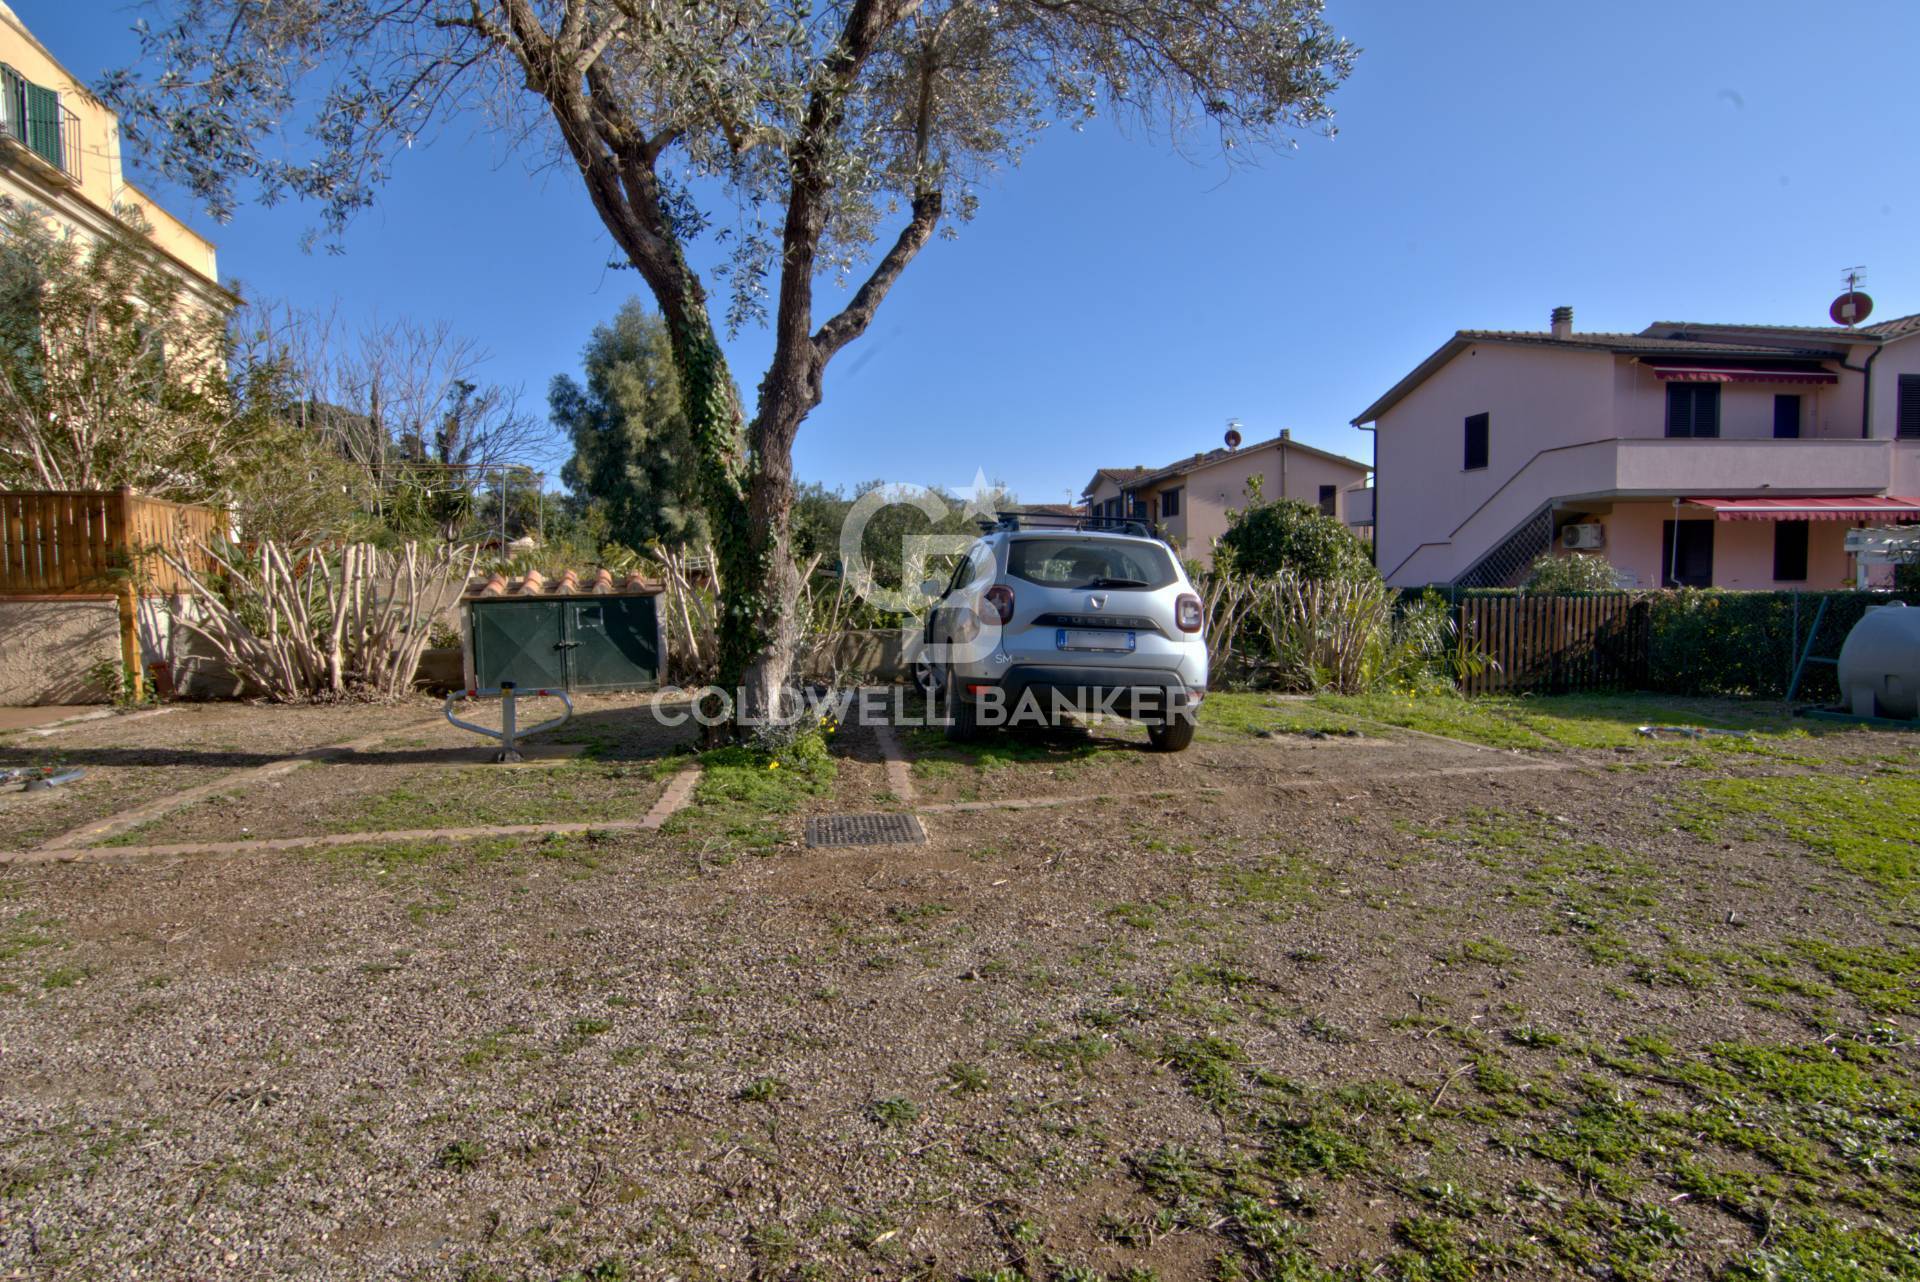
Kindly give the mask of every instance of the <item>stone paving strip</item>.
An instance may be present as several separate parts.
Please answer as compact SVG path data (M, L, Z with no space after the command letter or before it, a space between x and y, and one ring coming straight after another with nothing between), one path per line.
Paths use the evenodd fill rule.
M320 761L332 760L375 746L391 737L432 724L432 718L399 727L389 727L360 739L314 749L248 769L226 773L209 782L161 797L141 806L91 822L49 839L36 848L37 853L81 848L109 838L176 811L216 793L237 787L242 788L271 779Z
M0 854L0 865L87 862L180 855L237 854L314 848L435 841L457 841L516 836L541 836L660 829L671 816L689 803L702 772L697 765L677 773L645 817L638 819L433 828L314 835L310 836L127 846L43 846L30 851Z
M911 767L904 754L903 747L893 727L883 722L874 726L876 740L883 757L888 790L901 802L911 804L917 795L911 772Z
M46 737L86 724L116 718L124 722L142 720L170 714L178 710L174 707L163 707L128 713L120 713L110 708L82 714L23 731L25 735L36 737Z

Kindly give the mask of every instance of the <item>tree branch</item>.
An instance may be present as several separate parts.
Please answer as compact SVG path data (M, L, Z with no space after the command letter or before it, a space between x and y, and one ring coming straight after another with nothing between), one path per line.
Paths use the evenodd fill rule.
M917 195L912 204L910 220L844 309L825 323L811 339L816 364L823 368L840 349L864 333L878 308L895 282L929 239L940 218L943 202L941 192L934 190Z

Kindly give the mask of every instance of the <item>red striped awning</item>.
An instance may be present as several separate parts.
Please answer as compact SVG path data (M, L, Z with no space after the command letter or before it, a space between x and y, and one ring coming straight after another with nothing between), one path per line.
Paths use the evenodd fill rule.
M1838 496L1693 497L1682 500L1686 504L1711 509L1718 520L1775 521L1802 520L1886 522L1920 521L1920 498L1893 496L1850 495Z
M1803 384L1829 385L1838 383L1837 374L1824 371L1796 371L1655 365L1650 367L1656 378L1671 382Z

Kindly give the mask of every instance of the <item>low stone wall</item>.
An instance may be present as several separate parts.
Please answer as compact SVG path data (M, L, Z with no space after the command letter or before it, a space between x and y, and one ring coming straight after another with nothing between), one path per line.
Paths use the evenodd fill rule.
M120 661L118 605L112 598L22 599L0 597L0 705L106 703L111 692L89 675L103 663L118 665Z
M911 665L902 633L898 628L841 632L817 639L802 655L797 666L803 679L814 681L831 681L837 676L843 680L851 678L882 683L908 679Z
M460 647L427 648L423 653L414 680L416 688L429 692L442 694L463 688L465 681L463 651Z

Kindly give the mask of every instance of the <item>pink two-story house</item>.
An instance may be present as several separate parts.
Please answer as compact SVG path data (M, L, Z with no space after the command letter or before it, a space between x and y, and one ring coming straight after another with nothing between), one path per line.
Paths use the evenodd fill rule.
M1247 445L1235 444L1195 454L1161 467L1102 468L1095 473L1082 494L1090 514L1097 517L1138 517L1157 522L1185 557L1210 566L1214 543L1230 528L1228 512L1247 506L1255 477L1265 502L1291 499L1311 504L1365 536L1370 516L1367 464L1295 440L1285 428L1277 437Z
M1460 331L1353 421L1375 432L1375 541L1377 564L1392 585L1514 586L1543 552L1585 550L1607 556L1624 586L1688 585L1733 588L1839 588L1856 582L1856 568L1844 545L1848 528L1920 521L1920 315L1860 327L1796 327L1659 322L1638 334L1578 333L1563 306L1546 332Z

